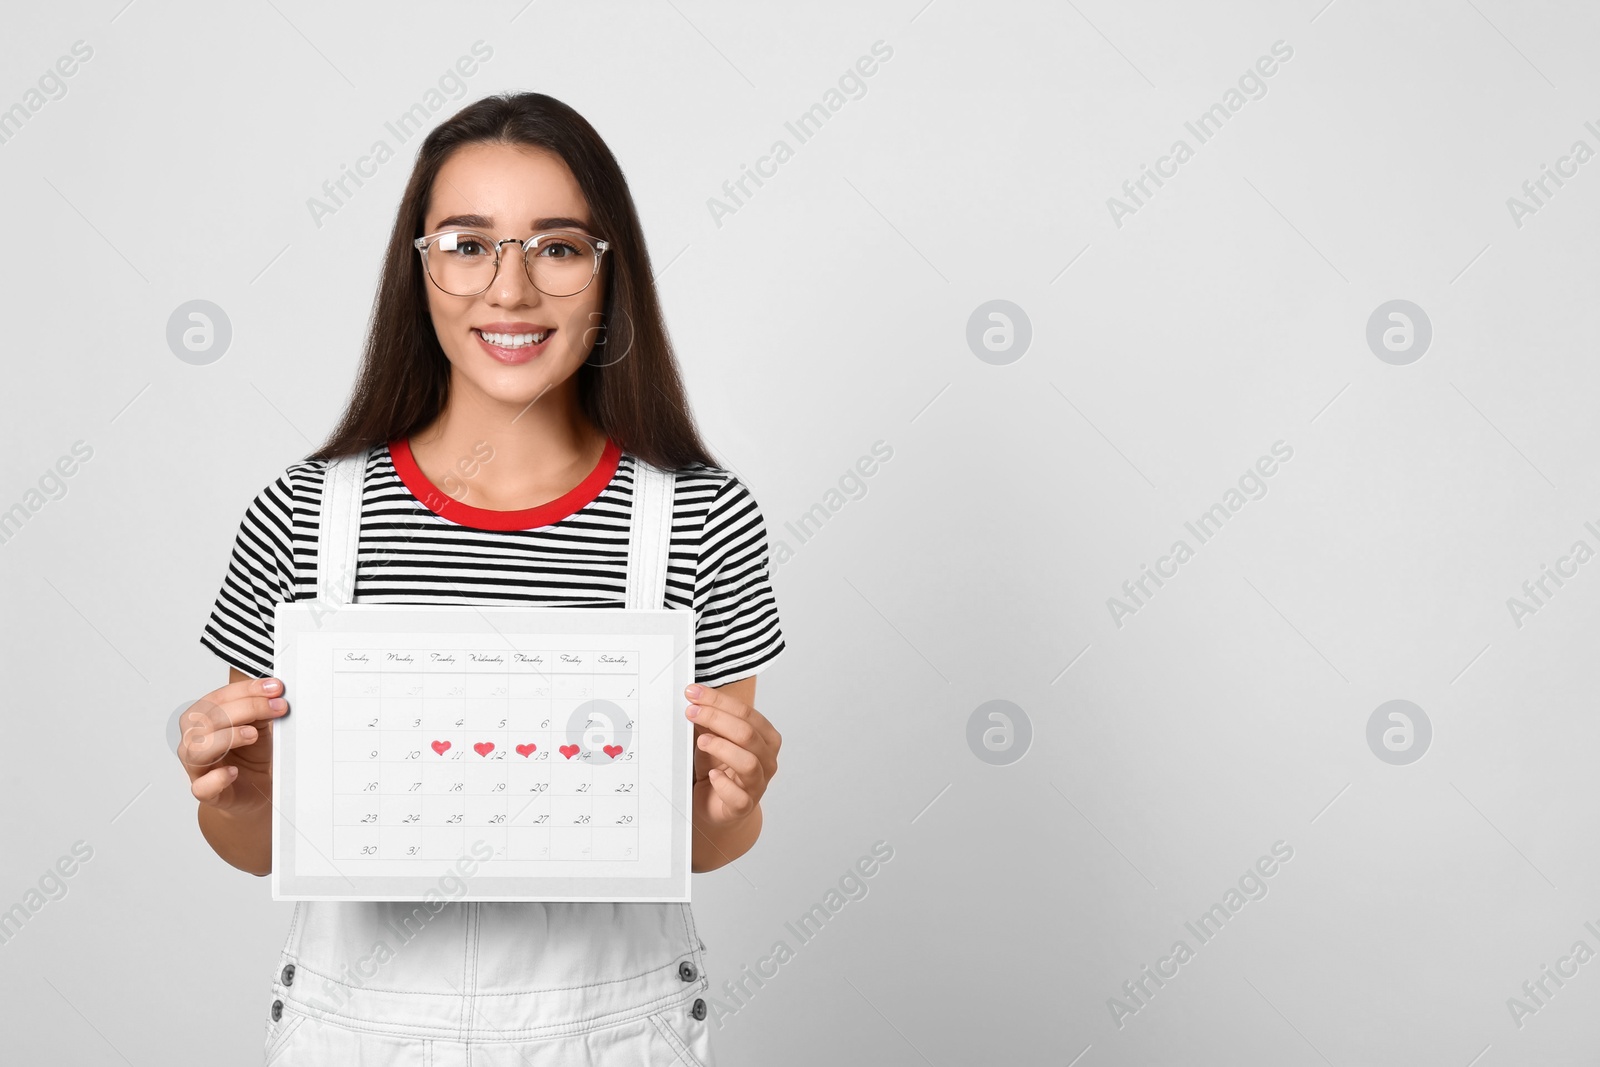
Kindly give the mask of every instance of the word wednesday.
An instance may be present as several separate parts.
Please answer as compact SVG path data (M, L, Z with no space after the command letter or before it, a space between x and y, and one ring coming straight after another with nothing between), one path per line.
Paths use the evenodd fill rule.
M1228 88L1219 102L1213 104L1192 121L1185 121L1184 127L1195 139L1197 145L1204 144L1220 132L1224 124L1250 100L1259 100L1268 94L1267 80L1276 73L1280 63L1285 63L1295 54L1292 47L1280 38L1270 46L1271 56L1263 55L1237 79L1237 88ZM1171 179L1177 175L1180 166L1194 157L1196 151L1184 138L1173 141L1168 153L1157 158L1153 167L1142 163L1139 178L1123 181L1122 190L1127 200L1111 197L1105 202L1112 221L1119 230L1126 216L1132 216L1154 195L1146 183L1151 181L1158 189L1164 185L1163 178Z

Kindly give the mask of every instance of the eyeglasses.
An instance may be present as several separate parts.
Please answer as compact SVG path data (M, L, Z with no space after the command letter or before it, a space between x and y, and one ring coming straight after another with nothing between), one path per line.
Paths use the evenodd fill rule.
M499 273L501 244L510 243L520 244L526 276L541 293L556 297L573 296L587 288L598 273L601 259L610 246L608 242L576 231L566 230L537 234L525 240L510 238L497 240L478 230L447 230L417 238L414 243L429 279L442 291L453 296L475 296L487 290Z

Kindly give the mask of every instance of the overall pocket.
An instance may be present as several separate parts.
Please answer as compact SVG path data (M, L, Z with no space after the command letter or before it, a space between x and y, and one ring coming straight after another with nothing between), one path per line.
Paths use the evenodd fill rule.
M269 1023L263 1050L263 1067L269 1067L288 1045L291 1037L305 1021L307 1016L285 1009L279 1020Z
M710 1047L710 1028L707 1019L707 1001L702 997L697 996L650 1015L649 1020L684 1067L713 1067L713 1059Z

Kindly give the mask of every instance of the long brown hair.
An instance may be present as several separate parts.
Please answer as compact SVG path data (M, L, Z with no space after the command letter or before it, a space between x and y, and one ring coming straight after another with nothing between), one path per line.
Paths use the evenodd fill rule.
M484 142L533 146L554 152L567 164L590 207L597 234L611 243L602 316L605 359L594 355L576 370L583 414L624 449L659 467L676 470L696 462L717 465L696 430L661 313L654 279L632 195L617 160L592 126L570 106L541 93L502 93L468 105L430 132L423 142L401 202L388 245L359 372L343 417L325 443L308 459L332 459L412 434L433 422L448 400L451 367L436 335L427 303L426 280L413 241L423 235L425 207L439 169L456 149Z

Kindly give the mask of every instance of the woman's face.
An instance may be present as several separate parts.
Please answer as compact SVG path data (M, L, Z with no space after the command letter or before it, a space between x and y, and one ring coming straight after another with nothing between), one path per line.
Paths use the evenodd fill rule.
M442 349L452 365L452 396L464 388L521 410L548 391L577 398L574 372L586 359L598 334L604 295L604 268L581 293L555 298L535 288L521 262L517 245L502 244L500 268L486 290L474 296L452 296L425 279L430 312ZM457 227L482 231L495 240L514 237L520 240L553 229L577 230L597 237L588 204L563 159L547 150L520 145L474 144L458 149L439 169L424 218L424 234Z

